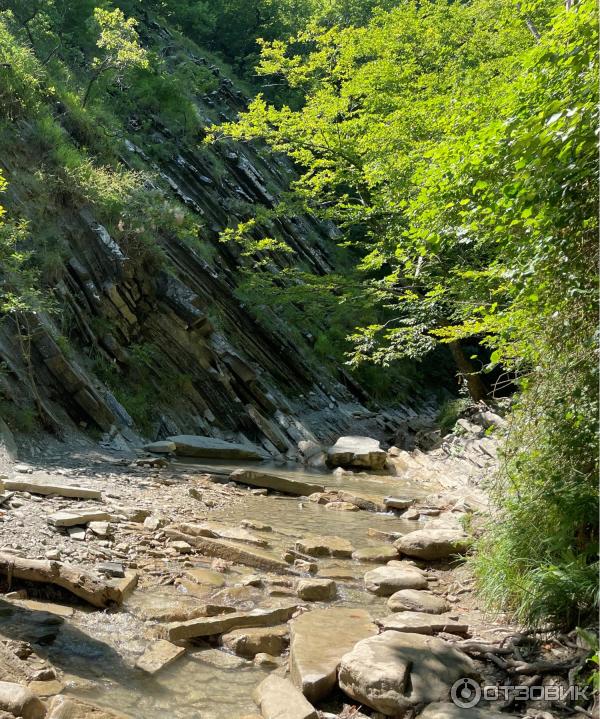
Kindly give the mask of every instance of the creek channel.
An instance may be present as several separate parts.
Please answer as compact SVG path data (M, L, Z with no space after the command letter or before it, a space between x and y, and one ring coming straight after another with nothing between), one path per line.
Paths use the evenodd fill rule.
M182 587L143 581L119 610L100 611L78 606L70 617L53 619L45 613L7 611L0 602L0 633L6 637L26 640L35 645L35 651L61 670L66 693L135 719L230 719L257 712L251 697L252 690L274 667L263 668L224 650L217 642L193 641L183 656L151 677L134 666L136 660L151 642L155 616L175 614L180 606L183 614L197 602L226 604L240 611L292 603L307 604L309 609L330 606L365 607L376 618L389 614L384 599L364 590L363 575L378 564L329 557L318 559L319 575L336 579L337 595L331 602L304 602L291 593L268 584L262 588L245 584L249 575L261 575L261 570L237 564L225 569L222 586L208 587L201 599L189 595ZM206 519L238 529L243 520L269 525L271 531L251 531L267 543L261 550L280 560L283 552L302 538L317 535L333 535L349 540L354 549L385 544L372 530L404 534L417 528L416 522L404 520L391 512L332 511L306 498L270 494L261 497L249 490L243 498L236 497L228 506L210 512ZM292 465L200 461L180 463L186 471L214 472L219 479L240 467L263 471L294 480L315 482L332 489L341 489L381 499L385 496L420 497L437 490L423 478L423 482L410 483L399 477L361 473L347 474L311 471ZM211 567L212 558L187 555L193 567ZM164 576L181 569L181 564L164 558Z

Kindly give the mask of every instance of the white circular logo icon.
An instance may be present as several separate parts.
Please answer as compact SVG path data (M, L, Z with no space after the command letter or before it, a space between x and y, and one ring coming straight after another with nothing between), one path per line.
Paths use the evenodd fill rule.
M482 692L479 684L472 679L468 678L456 680L451 689L451 698L454 704L461 708L470 708L476 706L480 701Z

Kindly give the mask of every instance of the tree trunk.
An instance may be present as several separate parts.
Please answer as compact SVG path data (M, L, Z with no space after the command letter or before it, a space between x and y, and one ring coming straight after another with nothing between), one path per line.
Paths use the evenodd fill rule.
M480 375L476 371L473 365L464 353L459 341L452 341L449 344L452 355L460 374L465 380L471 398L476 402L483 400L488 396L488 390Z

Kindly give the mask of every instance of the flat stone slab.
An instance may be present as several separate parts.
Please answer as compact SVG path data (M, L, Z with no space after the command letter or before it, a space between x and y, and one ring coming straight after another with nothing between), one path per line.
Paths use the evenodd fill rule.
M275 674L271 674L257 686L253 693L253 700L259 706L263 719L318 719L318 715L314 708L290 681Z
M59 511L48 516L47 520L49 524L59 527L70 527L87 524L93 521L110 521L110 515L104 511L98 511L90 510L88 511Z
M149 674L154 674L169 665L186 652L185 649L175 645L165 640L158 640L149 646L142 655L136 662L136 667Z
M280 572L289 572L289 566L286 562L258 548L247 546L240 546L229 540L192 536L176 529L165 528L165 534L173 539L186 541L206 556L216 557L262 570Z
M363 467L373 469L383 469L387 459L387 453L381 449L379 441L370 437L358 436L344 436L339 438L333 446L328 449L327 456L327 463L332 466L348 466Z
M165 638L171 641L175 641L197 637L218 635L226 633L238 628L271 626L287 622L296 611L299 605L294 604L274 608L262 609L257 609L247 612L235 612L213 617L201 617L187 621L170 623L160 629Z
M311 702L315 703L326 697L335 688L338 665L343 655L347 652L360 640L376 634L377 628L366 610L341 607L333 607L307 612L294 619L290 624L291 639L290 646L290 674L293 682Z
M236 469L230 475L230 479L233 481L255 487L268 489L295 496L307 496L315 492L324 492L324 486L315 483L311 483L301 480L291 479L270 474L246 469Z
M376 622L385 630L392 630L402 632L409 632L430 635L437 632L444 632L463 635L468 633L469 629L468 624L462 623L451 618L446 615L434 615L422 612L410 611L404 611L392 614Z
M193 435L178 435L169 437L166 439L175 444L177 455L195 457L233 459L239 459L260 460L265 458L266 454L258 448L251 445L245 445L229 442L219 439L210 437Z
M38 600L23 599L25 600L9 600L16 605L27 610L39 612L45 612L59 616L63 618L69 618L73 616L74 612L74 608L69 606Z
M377 546L367 547L354 551L352 555L352 558L358 561L366 562L385 563L398 557L398 552L391 544Z
M237 655L252 660L258 653L264 653L275 656L282 654L289 644L289 627L285 624L271 627L251 627L244 629L237 629L222 635L221 640L222 645Z
M385 511L385 506L380 497L371 495L359 494L345 490L340 490L338 496L341 501L353 504L360 509L365 511L376 512Z
M438 638L419 634L385 630L383 633L358 642L353 649L342 657L339 670L339 684L341 689L354 700L386 715L401 718L421 705L449 700L451 687L457 679L475 676L475 667L470 658L450 644Z
M27 492L46 496L53 495L69 498L86 499L101 499L101 491L72 485L67 485L18 479L10 479L3 482L5 490Z
M410 611L423 612L429 614L442 614L448 611L450 607L446 601L441 597L427 591L410 589L404 589L393 594L388 600L387 604L389 609L393 612L401 612Z
M341 558L349 558L352 556L353 548L351 543L346 539L336 536L313 536L304 538L295 542L295 550L312 557L322 557L327 556Z
M439 528L441 529L423 529L408 533L396 541L394 545L401 554L425 560L434 560L445 559L457 554L465 553L469 545L469 540L466 534L460 530Z
M387 565L369 571L364 576L364 582L367 590L379 596L389 596L402 589L427 589L428 583L424 575L416 569L409 569Z
M469 708L463 708L459 707L452 702L434 702L425 707L422 712L418 715L418 719L510 719L516 716L502 712L496 711L490 708L479 708L475 707Z
M146 445L142 448L148 452L160 454L170 453L174 453L176 450L176 445L173 441L167 440L157 441Z
M246 529L238 527L229 527L220 523L207 521L199 524L191 524L185 523L177 526L184 532L193 536L202 536L232 540L254 545L260 547L267 547L270 543L262 537L258 537Z

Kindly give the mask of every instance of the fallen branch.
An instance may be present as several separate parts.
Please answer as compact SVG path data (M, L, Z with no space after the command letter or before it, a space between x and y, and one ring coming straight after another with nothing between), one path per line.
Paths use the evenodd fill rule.
M103 608L115 603L120 603L122 599L122 592L110 583L99 576L85 570L60 562L44 560L33 560L0 553L0 574L7 577L9 586L13 578L42 583L54 584L63 588L92 605L96 607Z

